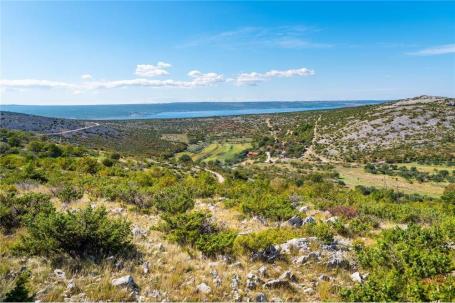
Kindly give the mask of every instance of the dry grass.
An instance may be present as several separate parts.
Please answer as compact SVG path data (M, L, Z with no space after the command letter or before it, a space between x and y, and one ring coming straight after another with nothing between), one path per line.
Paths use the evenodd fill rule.
M420 183L416 182L411 183L402 177L397 176L377 175L368 173L361 167L354 167L336 166L336 170L340 173L342 179L346 184L348 186L352 188L358 185L372 186L392 189L406 193L416 193L436 197L440 196L443 192L444 188L448 183L444 182L437 183L433 182Z

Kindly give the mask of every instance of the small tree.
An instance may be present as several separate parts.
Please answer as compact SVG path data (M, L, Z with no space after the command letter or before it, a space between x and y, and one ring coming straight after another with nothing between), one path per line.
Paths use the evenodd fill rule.
M26 272L22 272L16 281L15 287L7 293L5 297L2 301L7 302L30 302L34 301L34 296L29 294L29 289L28 291L27 285L29 277L29 274Z

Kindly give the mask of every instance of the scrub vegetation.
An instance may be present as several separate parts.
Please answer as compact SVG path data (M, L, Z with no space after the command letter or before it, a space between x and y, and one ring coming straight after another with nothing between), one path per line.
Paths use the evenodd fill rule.
M149 121L105 121L100 126L62 135L43 135L43 131L83 125L84 121L51 123L52 119L13 120L16 114L3 113L0 139L0 299L6 301L279 301L455 301L455 193L454 174L455 152L453 139L455 110L452 99L424 97L378 105L326 111L235 117ZM384 144L386 137L396 143Z

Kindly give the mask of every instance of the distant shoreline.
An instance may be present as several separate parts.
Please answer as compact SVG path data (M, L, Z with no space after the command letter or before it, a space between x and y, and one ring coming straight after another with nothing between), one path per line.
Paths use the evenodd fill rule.
M100 105L0 105L0 111L6 111L56 118L87 120L129 120L191 118L200 118L224 116L231 116L296 112L315 110L322 110L378 104L388 102L387 100L341 100L339 101L271 101L249 102L183 102L144 104L122 104Z

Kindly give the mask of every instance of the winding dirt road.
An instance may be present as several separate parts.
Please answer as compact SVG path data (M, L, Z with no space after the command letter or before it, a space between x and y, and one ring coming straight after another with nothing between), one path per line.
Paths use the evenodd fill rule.
M63 131L59 132L50 133L40 134L43 135L62 135L70 133L72 133L84 130L91 128L96 127L100 125L100 123L92 122L90 122L94 124L84 127L76 129Z

